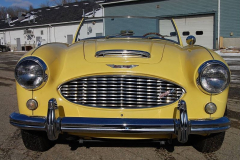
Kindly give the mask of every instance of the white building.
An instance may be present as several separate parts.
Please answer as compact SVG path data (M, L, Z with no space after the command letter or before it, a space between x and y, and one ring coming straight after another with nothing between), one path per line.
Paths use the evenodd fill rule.
M79 2L67 4L62 6L55 6L35 9L28 13L20 13L18 17L10 19L9 16L4 20L0 20L0 44L7 45L14 51L20 51L29 50L43 44L47 43L58 42L67 43L71 44L76 31L77 31L78 27L83 15L87 17L93 17L91 16L99 17L103 16L102 10L98 4L91 2ZM82 26L83 30L82 30L80 38L93 37L103 35L103 24L102 20L98 20L95 24L89 23Z

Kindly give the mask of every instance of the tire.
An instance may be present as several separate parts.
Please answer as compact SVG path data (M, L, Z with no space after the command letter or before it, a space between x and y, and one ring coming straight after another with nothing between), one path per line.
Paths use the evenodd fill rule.
M39 131L35 131L21 130L22 139L24 144L27 149L35 151L42 151L40 152L46 151L53 147L54 143L54 141L50 141L47 136L46 132Z
M6 48L2 48L2 52L6 52Z
M224 116L226 116L227 118L228 113L227 109L227 105L225 111Z
M191 138L193 138L192 141L193 144L192 144L194 148L200 152L205 153L209 153L214 152L220 149L224 140L225 134L225 132L220 132L222 133L215 133L208 136L204 136L196 135Z

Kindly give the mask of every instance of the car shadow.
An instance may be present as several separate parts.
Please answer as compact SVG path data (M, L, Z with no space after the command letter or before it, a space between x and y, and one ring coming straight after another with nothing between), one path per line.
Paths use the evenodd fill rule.
M56 143L59 144L64 144L69 145L70 149L70 150L74 151L82 147L90 148L95 147L117 147L132 148L136 148L147 147L159 149L161 148L165 149L169 152L173 152L175 146L191 146L191 142L190 141L186 143L180 143L175 139L174 138L171 142L167 140L166 141L148 140L123 140L103 139L96 139L86 140L82 140L77 137L71 137L70 140L68 136L67 138L64 136L60 136Z

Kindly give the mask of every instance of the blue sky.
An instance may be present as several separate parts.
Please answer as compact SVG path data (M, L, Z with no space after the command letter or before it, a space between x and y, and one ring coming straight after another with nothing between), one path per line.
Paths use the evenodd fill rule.
M34 8L38 8L40 7L39 5L46 2L46 0L0 0L0 6L8 7L11 6L17 6L21 7L28 8L29 5L33 5Z

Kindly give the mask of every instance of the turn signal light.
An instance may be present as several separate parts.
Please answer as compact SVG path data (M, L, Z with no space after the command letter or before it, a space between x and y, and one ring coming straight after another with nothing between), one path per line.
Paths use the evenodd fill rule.
M29 99L26 104L26 105L29 110L33 110L37 109L38 105L37 101L33 99Z
M210 102L211 103L206 104L205 108L205 112L209 114L212 114L216 112L217 108L217 107L214 103Z

